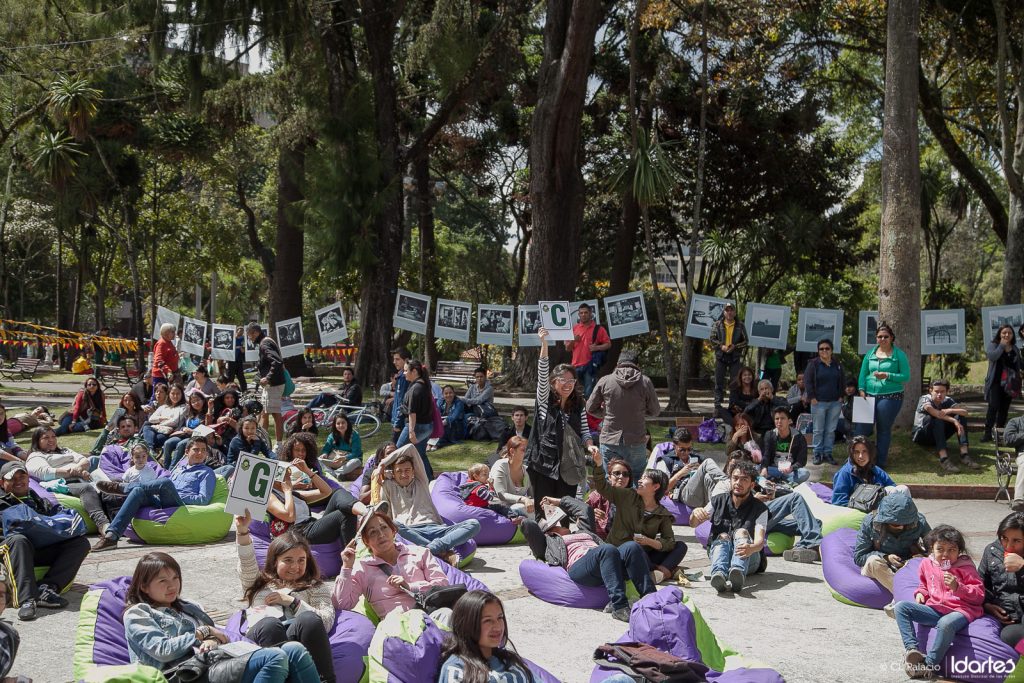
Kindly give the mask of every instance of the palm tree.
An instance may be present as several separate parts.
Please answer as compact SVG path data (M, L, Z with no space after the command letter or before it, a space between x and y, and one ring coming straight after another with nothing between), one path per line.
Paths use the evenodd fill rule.
M89 123L96 114L102 92L89 85L88 81L81 77L72 75L62 75L50 84L47 99L47 107L51 115L57 123L65 125L75 140L81 142L87 137Z
M59 132L44 132L40 137L32 158L32 167L51 184L59 194L65 187L68 180L73 177L78 165L77 157L86 155L71 137Z

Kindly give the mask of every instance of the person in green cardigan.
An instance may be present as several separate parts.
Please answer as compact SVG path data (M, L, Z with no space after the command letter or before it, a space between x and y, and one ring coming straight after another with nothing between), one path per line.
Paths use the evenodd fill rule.
M876 333L877 345L863 358L857 386L861 397L873 397L875 401L874 424L856 424L856 430L859 435L869 436L877 429L876 446L876 464L883 469L886 467L893 425L902 407L905 383L910 379L910 365L904 352L895 345L896 334L888 324L879 324Z

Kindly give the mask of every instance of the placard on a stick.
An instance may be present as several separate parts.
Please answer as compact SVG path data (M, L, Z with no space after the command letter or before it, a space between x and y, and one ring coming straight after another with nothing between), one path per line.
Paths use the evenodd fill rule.
M570 311L570 303L566 301L539 301L542 326L548 330L550 341L573 341L572 322Z
M277 462L250 453L242 452L239 456L224 511L233 515L244 516L247 510L255 520L259 520L264 517L276 476Z

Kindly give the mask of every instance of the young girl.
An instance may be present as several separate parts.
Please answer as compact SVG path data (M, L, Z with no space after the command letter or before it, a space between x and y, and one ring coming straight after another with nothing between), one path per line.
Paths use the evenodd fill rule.
M237 462L240 453L245 452L271 459L273 459L268 446L259 436L257 418L253 416L243 417L238 423L239 427L239 434L233 437L229 445L225 465L217 470L217 474L227 477L231 475Z
M312 410L305 406L298 411L288 434L290 436L302 432L308 433L314 435L318 435L318 429L315 416Z
M905 648L905 670L910 678L928 678L939 669L955 635L983 613L982 605L985 597L985 589L981 578L966 552L964 536L950 525L939 525L924 538L930 553L919 565L920 585L915 593L915 601L901 601L895 604L895 617ZM937 634L926 656L919 650L914 623L936 628Z
M137 443L132 449L130 454L132 463L130 467L126 468L122 477L123 483L140 482L146 482L157 478L155 470L150 464L150 452L147 446L143 443Z
M308 541L300 535L289 532L275 538L269 545L263 570L258 567L249 529L252 519L248 511L245 517L236 516L236 542L239 560L238 571L248 608L246 612L247 630L246 637L259 645L269 646L288 641L300 642L308 650L323 680L334 681L335 676L328 632L334 625L335 615L331 594L331 586L322 581Z
M492 680L499 680L509 683L532 683L534 677L523 659L513 650L504 648L508 640L503 605L498 597L486 591L472 590L462 596L455 605L451 618L451 632L447 637L442 650L442 665L437 679L438 683L486 683Z
M1024 638L1024 626L1021 622L1024 617L1024 544L1024 513L1012 512L1000 522L997 531L998 540L987 546L977 566L985 588L985 599L984 610L999 621L1001 627L1000 638L1015 649Z
M347 416L339 413L335 418L330 432L321 451L321 463L340 476L343 477L356 471L361 465L362 452L361 439L358 433L354 431Z
M151 552L142 557L135 569L127 594L123 619L130 661L166 670L191 658L194 654L215 649L230 641L225 633L214 627L214 622L199 606L180 598L182 584L180 566L172 557L162 552ZM219 678L224 679L234 676L243 683L252 683L257 679L269 682L319 683L320 678L308 651L298 642L285 642L278 648L262 648L252 653L244 663L230 659L218 661L212 667L226 669Z

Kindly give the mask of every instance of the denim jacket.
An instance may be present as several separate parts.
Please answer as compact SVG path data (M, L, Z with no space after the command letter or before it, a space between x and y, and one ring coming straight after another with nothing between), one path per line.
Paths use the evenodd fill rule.
M124 611L123 620L130 661L163 670L174 664L189 658L194 654L193 648L198 645L196 638L196 630L199 625L213 626L213 621L197 604L181 601L182 610L155 607L146 603L135 604Z

